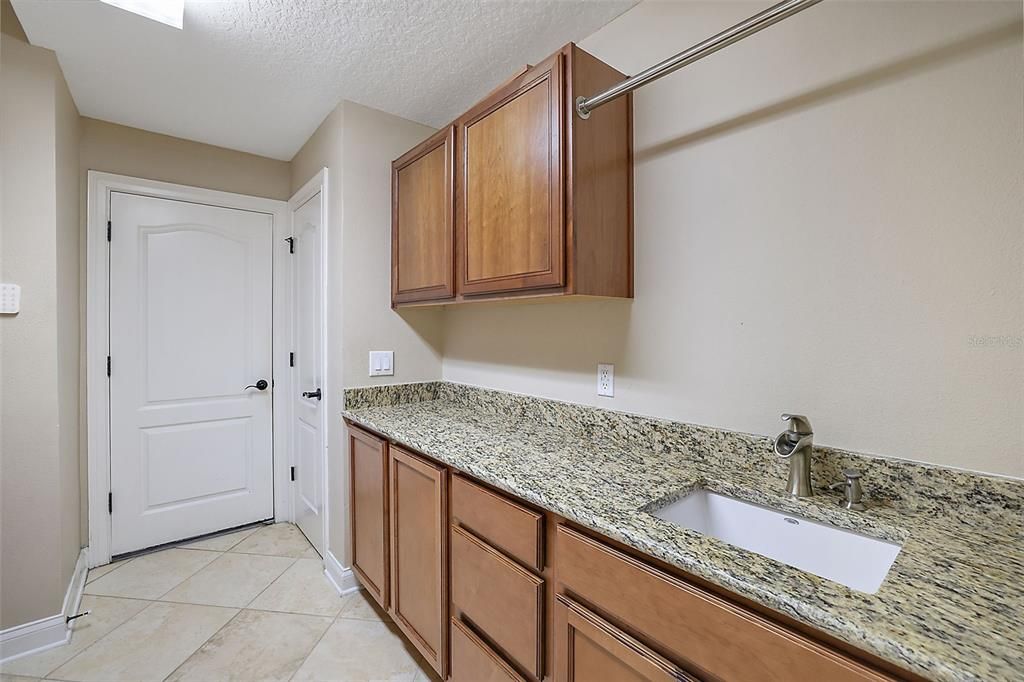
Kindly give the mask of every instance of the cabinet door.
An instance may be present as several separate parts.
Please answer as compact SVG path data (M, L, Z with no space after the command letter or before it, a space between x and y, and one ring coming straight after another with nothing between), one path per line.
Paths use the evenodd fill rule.
M634 638L623 632L597 615L563 595L557 595L555 605L556 682L584 682L595 680L606 682L655 682L696 681L696 679Z
M559 53L485 99L459 121L460 179L458 219L461 293L469 295L562 286L565 282L565 245L562 148L563 140L563 56Z
M393 446L390 451L391 527L391 569L392 585L391 612L396 623L442 678L446 678L448 624L447 619L447 492L446 470L399 448Z
M454 296L454 157L455 135L454 126L449 126L392 163L392 305L407 302L448 299Z
M385 441L359 429L348 427L350 462L350 515L353 571L371 596L384 608L388 607L389 592L388 577L388 542L387 445Z

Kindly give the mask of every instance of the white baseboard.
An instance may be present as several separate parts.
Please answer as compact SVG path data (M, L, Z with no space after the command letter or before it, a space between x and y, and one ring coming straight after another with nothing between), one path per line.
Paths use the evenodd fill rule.
M359 585L351 569L343 567L337 559L330 551L326 551L324 558L325 573L329 580L340 595L346 595L359 589Z
M56 615L0 631L0 662L4 662L63 645L70 641L71 633L67 618L76 614L80 604L87 576L87 549L82 549L76 563L75 569L65 595L61 613Z

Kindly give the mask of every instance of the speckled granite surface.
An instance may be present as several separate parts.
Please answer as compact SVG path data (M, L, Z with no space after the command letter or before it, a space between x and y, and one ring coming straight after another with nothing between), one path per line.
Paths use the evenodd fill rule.
M1024 481L994 478L823 448L816 449L813 475L816 487L836 480L841 469L852 465L863 470L868 511L850 512L838 507L839 494L825 491L808 500L792 500L783 494L786 464L773 455L770 439L448 383L437 382L347 390L345 417L518 496L873 653L901 667L936 680L1024 680ZM877 594L865 594L659 519L647 513L699 486L903 544L903 548Z

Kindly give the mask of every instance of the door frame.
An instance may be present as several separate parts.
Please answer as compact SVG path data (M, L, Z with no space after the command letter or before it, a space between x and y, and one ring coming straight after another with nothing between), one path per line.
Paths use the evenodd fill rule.
M108 510L108 496L110 492L110 404L106 360L109 347L109 251L107 237L111 192L118 192L269 214L273 220L272 289L272 390L286 395L291 392L291 377L288 371L289 327L285 314L290 298L291 276L288 246L284 239L291 231L287 201L276 200L89 170L87 174L86 293L86 399L88 499L88 564L90 568L109 563L111 559L111 516ZM291 463L290 438L286 400L272 400L273 443L274 521L293 520L289 467Z
M328 167L323 167L302 186L287 202L289 235L294 234L294 215L296 210L318 193L321 197L320 234L320 264L321 270L320 341L321 396L320 414L321 498L323 502L322 521L322 546L325 560L328 553L329 524L328 469L328 439L331 387L329 377L328 328L327 322L329 289L328 283L329 271L328 254L329 218ZM294 441L291 427L294 419L293 401L288 400L288 446L290 450ZM294 348L294 339L291 335L294 329L294 309L290 308L287 321L290 346ZM296 518L295 507L297 497L292 489L290 511L292 520ZM289 296L294 288L294 272L289 268ZM295 453L290 451L290 461L295 465Z

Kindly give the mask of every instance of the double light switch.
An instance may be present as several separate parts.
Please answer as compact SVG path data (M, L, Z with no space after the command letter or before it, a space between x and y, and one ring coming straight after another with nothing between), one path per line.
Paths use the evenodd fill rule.
M394 374L393 351L370 351L369 356L369 376L390 376Z

